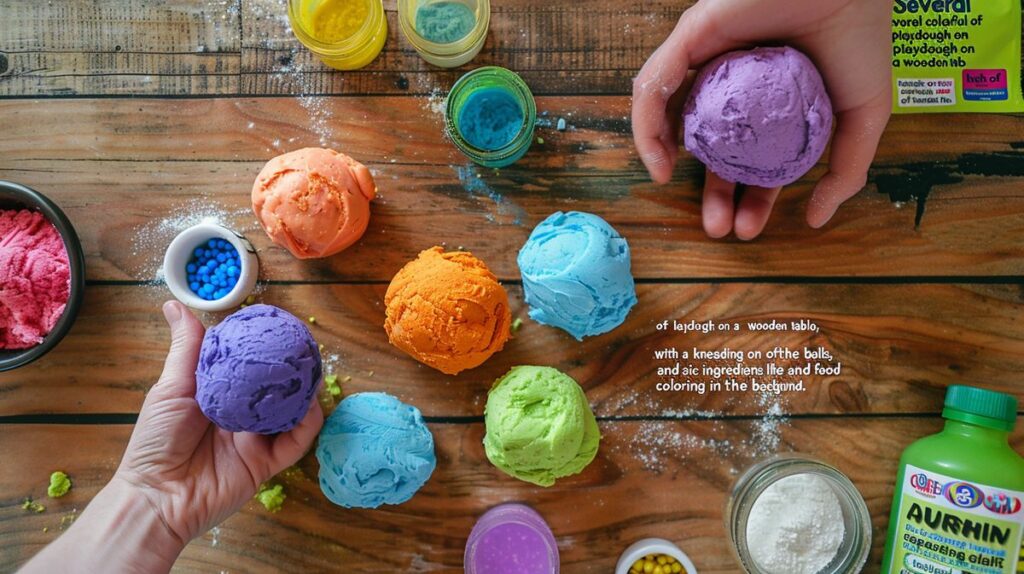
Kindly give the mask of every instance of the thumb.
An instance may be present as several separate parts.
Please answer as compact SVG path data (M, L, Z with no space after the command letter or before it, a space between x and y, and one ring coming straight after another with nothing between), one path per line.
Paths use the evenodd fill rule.
M161 399L181 397L194 397L196 388L195 374L205 330L203 326L183 304L175 301L169 301L163 304L163 313L171 331L171 343L162 374L150 392L150 396L156 395Z
M839 113L837 117L837 126L831 148L828 173L816 185L807 209L807 221L812 228L820 228L830 220L841 204L858 193L866 184L868 171L891 113L891 95L887 92L866 105Z

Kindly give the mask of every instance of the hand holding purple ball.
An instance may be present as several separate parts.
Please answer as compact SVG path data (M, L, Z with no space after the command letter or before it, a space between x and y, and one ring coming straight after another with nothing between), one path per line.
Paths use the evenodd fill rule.
M891 2L884 0L799 0L783 2L764 0L703 0L685 11L672 33L650 57L634 81L632 119L634 138L638 154L656 183L668 183L677 161L683 123L692 121L683 115L693 80L692 70L722 63L711 61L722 54L755 46L789 44L805 54L816 66L824 81L837 120L826 174L817 182L807 207L807 223L814 228L825 226L841 204L864 188L870 165L891 112L891 45L890 28ZM754 178L755 183L743 182L734 170L723 168L720 162L708 161L703 194L702 218L705 232L716 239L734 231L738 239L751 240L763 231L786 178ZM770 83L786 80L784 67L764 77L747 78L770 89L734 100L768 108L782 92L771 94ZM743 129L743 120L778 120L770 114L763 117L758 109L718 109L718 113L735 118L732 128ZM698 135L687 124L687 146L701 160L707 162L692 136ZM810 115L790 115L810 128L821 127ZM782 103L784 107L813 94L793 92L795 99ZM821 134L827 140L827 128L822 132L808 132L808 144ZM734 163L749 164L750 158L725 156ZM752 158L755 165L766 156ZM746 124L750 127L764 128L770 126ZM746 184L737 192L737 182ZM794 86L805 83L794 78ZM792 109L781 109L784 116Z

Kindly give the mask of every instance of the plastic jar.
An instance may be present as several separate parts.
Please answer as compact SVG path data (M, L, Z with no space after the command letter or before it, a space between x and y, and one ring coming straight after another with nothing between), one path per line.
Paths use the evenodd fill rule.
M465 64L474 58L484 45L489 28L490 12L490 0L399 0L398 5L399 26L404 36L426 62L445 68L452 68ZM417 18L424 7L436 6L447 4L461 4L474 14L474 25L464 36L450 42L442 43L427 38L420 34L417 28Z
M764 574L752 558L748 545L747 528L750 512L756 500L769 486L780 479L799 474L812 474L824 480L832 489L841 507L845 529L843 539L833 560L816 574L858 574L863 568L871 549L871 517L863 498L851 481L836 468L823 462L801 455L780 455L757 464L746 471L737 481L728 500L725 515L728 534L734 554L744 571L750 574Z
M529 88L519 75L505 68L490 66L476 69L462 76L455 84L448 95L445 116L447 133L456 147L477 164L487 167L498 168L510 165L525 155L532 143L536 118L536 106L534 98ZM519 106L522 113L522 120L515 135L505 144L493 149L484 149L471 144L460 130L460 121L468 103L477 92L500 90Z
M355 70L366 66L380 54L387 37L387 20L384 13L382 0L366 0L367 16L360 27L351 35L335 42L325 42L314 35L314 26L318 8L329 3L337 3L356 0L288 0L288 15L292 30L297 39L327 65L340 70Z
M558 547L552 532L544 520L536 511L522 504L509 503L494 507L481 516L473 528L468 538L464 556L464 570L466 574L486 574L502 571L504 566L513 567L535 574L558 574L560 565Z

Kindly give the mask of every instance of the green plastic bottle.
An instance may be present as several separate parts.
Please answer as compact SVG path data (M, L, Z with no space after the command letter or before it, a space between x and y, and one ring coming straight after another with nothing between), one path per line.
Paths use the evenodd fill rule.
M1008 440L1016 419L1017 399L1009 395L967 386L950 386L947 391L942 416L946 419L944 431L923 438L910 445L901 456L881 571L886 574L1024 574L1022 535L1024 529L1024 459L1011 448Z

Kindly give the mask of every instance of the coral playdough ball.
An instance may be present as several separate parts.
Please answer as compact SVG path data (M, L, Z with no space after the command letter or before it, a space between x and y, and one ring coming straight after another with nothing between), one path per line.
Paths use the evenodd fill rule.
M366 230L370 215L369 202L375 197L376 187L371 173L364 165L337 151L319 148L305 148L275 157L266 164L256 179L252 191L253 210L262 227L273 242L289 250L295 257L302 259L329 257L345 249L357 241Z

